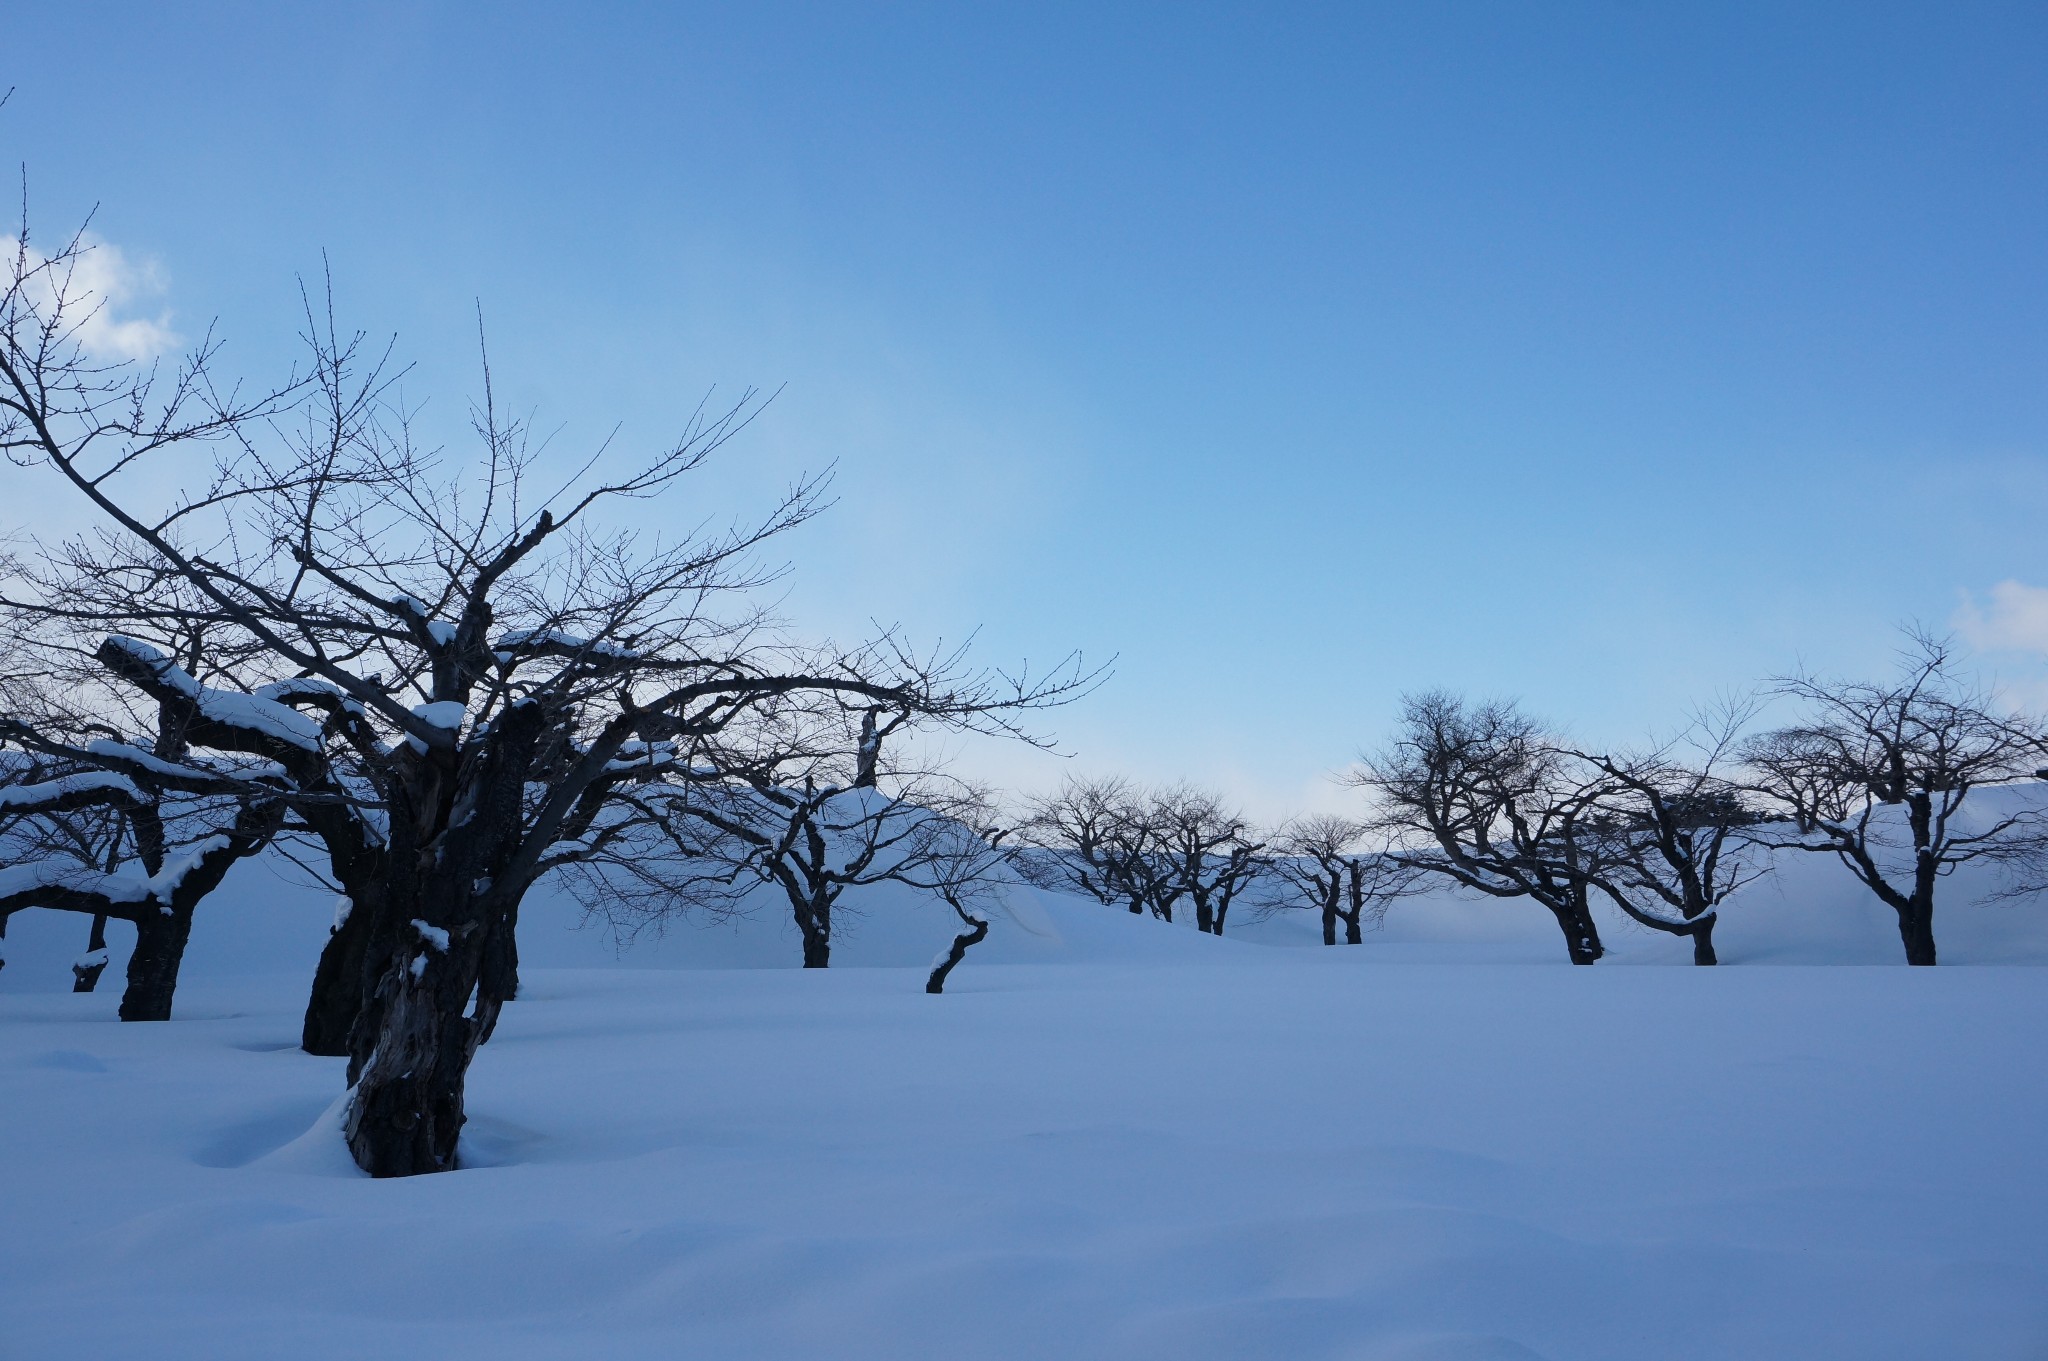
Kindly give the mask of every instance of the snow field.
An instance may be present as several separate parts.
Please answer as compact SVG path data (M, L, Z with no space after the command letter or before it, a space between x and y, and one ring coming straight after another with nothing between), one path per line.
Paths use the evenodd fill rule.
M876 1357L1287 1358L2022 1357L2048 1345L2048 1175L2039 1156L2048 991L2034 968L1585 968L1399 963L1403 950L1225 948L1209 955L1062 964L964 964L943 998L922 994L922 970L537 970L473 1068L463 1173L379 1184L356 1175L331 1130L341 1064L295 1051L301 976L188 982L170 1025L116 1025L109 998L23 993L0 996L0 1317L0 1355L14 1357ZM1067 934L1165 942L1164 929L1053 906Z

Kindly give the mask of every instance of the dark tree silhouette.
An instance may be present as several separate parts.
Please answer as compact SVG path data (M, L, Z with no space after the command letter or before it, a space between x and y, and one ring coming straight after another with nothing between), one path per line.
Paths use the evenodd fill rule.
M1362 823L1331 814L1299 818L1283 826L1273 841L1272 877L1283 890L1261 905L1266 910L1306 907L1319 915L1323 944L1335 946L1341 923L1344 944L1361 945L1366 922L1379 923L1394 900L1413 890L1422 873L1390 855L1367 849L1369 829Z
M621 476L602 474L603 447L560 489L537 494L538 454L496 407L486 366L474 460L450 464L416 444L389 363L307 307L308 376L249 399L216 376L218 348L208 339L172 372L99 361L81 347L79 326L95 302L71 288L86 244L76 238L46 258L20 253L0 308L0 452L53 473L101 521L100 533L44 556L86 563L131 582L134 619L172 618L205 631L221 683L203 683L161 650L111 631L93 652L113 682L171 712L189 749L223 759L268 762L274 795L236 815L235 849L277 829L251 820L287 809L351 905L323 958L306 1024L309 1048L345 1043L350 1059L347 1140L359 1166L379 1176L454 1167L467 1068L517 987L516 918L525 893L540 875L598 852L613 802L661 777L688 784L780 703L911 714L953 728L1022 736L1021 714L1075 695L1093 679L1071 664L1048 678L966 671L958 653L918 658L889 635L854 649L800 645L773 629L749 594L773 575L754 564L753 551L818 510L823 483L805 479L754 523L662 541L592 526L599 508L665 493L747 424L760 405L751 395L714 414L700 407L670 446ZM135 480L167 455L188 457L210 445L221 451L214 477L155 510Z
M1718 963L1712 934L1725 899L1769 870L1765 838L1769 820L1730 771L1742 726L1753 710L1739 702L1703 715L1679 739L1647 752L1630 755L1578 753L1577 758L1596 773L1594 808L1585 825L1600 851L1594 882L1608 900L1635 921L1653 930L1690 939L1698 966Z
M1383 753L1368 760L1354 780L1377 800L1375 828L1388 839L1388 855L1399 865L1445 878L1470 891L1499 899L1528 899L1546 908L1560 927L1572 964L1592 964L1605 953L1587 899L1602 865L1600 839L1589 836L1587 824L1601 789L1577 779L1567 755L1541 726L1507 702L1473 703L1442 691L1407 696L1398 737Z
M1778 841L1781 846L1833 855L1895 915L1908 964L1933 966L1937 961L1933 921L1938 882L1963 865L1983 861L2007 872L2009 894L2038 890L2048 865L2048 821L2038 799L1974 816L1965 814L1965 803L1976 790L2033 781L2048 754L2048 729L2032 717L1998 712L1988 695L1959 675L1949 643L1926 634L1912 633L1897 678L1887 683L1833 681L1798 675L1776 682L1775 693L1803 704L1806 717L1754 739L1744 751L1756 774L1756 788L1795 825L1798 835Z

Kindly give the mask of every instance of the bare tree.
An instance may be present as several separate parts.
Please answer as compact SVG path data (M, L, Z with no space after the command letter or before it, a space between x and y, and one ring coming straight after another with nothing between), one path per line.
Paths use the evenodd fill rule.
M1603 787L1578 778L1556 740L1512 703L1473 703L1444 691L1405 697L1400 735L1384 752L1368 760L1354 780L1377 800L1376 828L1389 839L1391 859L1399 865L1445 878L1470 891L1501 899L1528 898L1547 909L1558 924L1573 964L1592 964L1605 953L1587 899L1602 865L1598 840L1589 836L1587 823Z
M966 929L932 972L940 992L945 976L988 931L986 908L1014 875L987 792L928 770L884 760L880 736L903 729L910 719L901 713L882 725L870 705L853 739L848 709L787 708L754 730L751 750L728 752L724 765L652 778L620 799L601 822L602 845L584 859L575 880L584 907L625 939L692 913L744 914L751 890L764 884L777 890L799 932L804 968L827 968L848 890L893 883L924 891L947 903Z
M28 673L6 688L0 742L11 742L51 777L42 788L63 793L55 802L17 808L18 825L5 853L19 883L55 875L69 882L72 892L39 903L33 893L14 895L15 907L45 906L92 915L87 951L74 965L75 989L91 992L107 962L106 923L110 916L135 923L138 932L120 1012L124 1020L168 1020L194 910L221 876L203 873L184 882L178 905L153 914L109 905L133 888L131 869L150 879L181 860L186 850L228 835L242 859L271 843L282 814L282 782L275 768L246 758L215 759L196 752L188 728L191 694L205 694L221 674L207 642L203 613L158 572L139 577L108 562L103 541L62 545L38 560L11 559L0 595L0 619L14 663ZM101 654L129 660L146 654L162 661L178 699L165 704L120 683ZM170 609L152 611L139 603L167 590ZM222 703L253 703L248 696L231 696Z
M1794 849L1831 854L1895 913L1908 964L1932 966L1938 961L1932 920L1938 883L1963 865L1982 861L2006 870L2011 894L2037 890L2048 867L2048 820L2037 800L2003 811L1966 816L1964 806L1973 791L2034 780L2048 751L2048 729L2035 719L1996 711L1989 696L1959 675L1947 641L1917 632L1911 633L1898 678L1887 683L1833 681L1802 675L1779 680L1774 690L1807 706L1805 720L1759 736L1745 748L1759 790L1793 822L1799 835L1777 843Z
M1232 903L1271 869L1262 855L1266 848L1243 815L1227 807L1216 794L1183 784L1154 793L1141 804L1138 813L1148 841L1157 848L1150 859L1162 884L1156 894L1169 904L1184 897L1195 909L1197 929L1221 937Z
M1017 869L1026 880L1039 887L1082 894L1142 916L1145 912L1169 923L1183 901L1193 906L1199 931L1221 935L1232 904L1270 868L1249 823L1214 794L1183 784L1146 792L1119 778L1089 780L1069 779L1056 792L1031 802L1018 829Z
M984 790L970 789L955 798L945 811L945 823L932 829L923 855L907 863L899 881L934 894L952 909L961 927L947 947L934 961L926 981L927 994L943 994L945 983L971 947L986 939L991 925L989 910L1017 880L1012 856L1004 843L1011 831L998 823L993 802Z
M1174 900L1161 900L1162 878L1155 860L1159 850L1144 816L1138 792L1121 778L1085 780L1068 778L1056 792L1029 802L1018 829L1017 867L1027 882L1049 890L1077 893L1140 916L1149 911L1170 920Z
M1764 837L1768 819L1728 770L1737 754L1742 726L1753 710L1748 703L1734 703L1702 715L1679 739L1638 755L1576 754L1604 778L1584 827L1601 849L1593 882L1618 909L1649 929L1691 939L1696 965L1717 964L1712 934L1723 901L1770 869Z
M846 890L893 882L922 883L926 873L942 883L934 859L951 854L952 829L947 814L931 806L935 795L929 786L885 791L876 785L841 783L814 769L795 783L778 783L769 774L678 787L662 796L661 822L674 829L673 854L680 860L683 883L693 883L712 873L720 883L761 881L779 888L799 932L804 968L828 968L834 934ZM676 892L670 902L687 907L693 895ZM642 793L638 800L651 803L657 797Z
M759 409L753 398L689 419L676 442L622 477L593 474L603 449L563 488L536 492L537 454L495 404L486 367L474 462L449 466L415 443L407 411L393 404L391 367L308 306L309 379L248 400L214 376L217 348L205 342L171 375L93 360L77 341L85 299L69 286L82 241L43 257L20 254L0 307L0 452L52 471L105 525L96 542L52 551L163 584L133 598L137 619L197 610L224 683L203 684L160 649L111 633L92 652L113 682L164 707L193 750L272 763L277 803L318 846L349 909L324 958L311 1013L350 1016L348 1142L359 1166L380 1177L453 1167L467 1068L516 988L518 905L537 877L587 855L608 807L658 774L716 768L737 734L795 695L820 705L914 713L941 725L1024 737L1020 715L1079 693L1094 679L1072 664L1047 678L966 671L958 653L915 656L889 636L850 650L792 643L747 600L766 578L752 551L817 511L823 484L805 480L755 523L663 542L590 527L600 506L659 495L701 464ZM211 444L223 451L214 478L168 505L146 510L133 478L156 460Z
M1266 900L1266 909L1306 906L1319 914L1323 944L1338 945L1338 926L1342 924L1345 944L1362 944L1365 922L1380 923L1393 900L1412 890L1421 873L1393 856L1366 849L1368 828L1362 823L1329 814L1299 818L1285 825L1274 839L1273 875L1285 891Z
M0 867L16 867L39 862L72 860L81 871L112 876L126 860L132 841L126 807L143 792L106 771L76 770L62 776L27 760L10 764L0 779ZM73 992L92 993L108 964L107 912L91 913L85 951L72 961ZM0 909L0 939L11 913ZM64 797L44 799L45 791L62 790Z
M256 785L230 804L234 814L223 825L218 803L189 802L180 810L166 796L165 775L129 753L103 753L106 768L70 767L0 789L0 843L8 861L0 871L0 922L22 909L43 908L80 913L92 918L87 953L74 964L74 991L91 991L107 962L106 922L124 920L137 930L118 1014L123 1021L168 1021L194 911L236 862L258 852L274 836L284 811L274 792ZM143 873L124 872L130 845ZM212 777L196 773L192 783L211 788Z

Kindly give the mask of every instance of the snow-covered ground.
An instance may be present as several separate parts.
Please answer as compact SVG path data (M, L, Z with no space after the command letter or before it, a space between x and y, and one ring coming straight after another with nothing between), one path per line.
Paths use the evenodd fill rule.
M1886 914L1814 861L1730 912L1719 937L1727 968L1568 966L1549 920L1531 908L1435 901L1404 905L1366 947L1286 949L1314 937L1303 920L1257 924L1222 942L1064 899L1030 894L935 998L920 989L948 919L905 898L877 897L826 973L787 968L797 947L779 919L675 933L623 956L561 904L539 904L524 933L528 986L474 1066L462 1173L381 1184L356 1176L331 1128L341 1066L292 1047L327 905L246 866L201 914L173 1023L115 1023L122 943L98 995L61 993L84 923L41 912L16 917L0 987L0 1358L1271 1357L1275 1358L2038 1357L2048 1353L2047 971L1987 964L2048 962L2048 906L1956 907L1937 920L1947 968L1906 970ZM1683 948L1603 919L1622 966L1681 960Z

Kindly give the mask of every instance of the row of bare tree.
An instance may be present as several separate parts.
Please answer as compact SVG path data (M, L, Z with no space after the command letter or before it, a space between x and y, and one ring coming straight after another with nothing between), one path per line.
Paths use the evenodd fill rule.
M1396 899L1437 886L1540 906L1557 922L1573 964L1591 964L1605 953L1592 905L1603 901L1645 928L1690 940L1696 964L1717 963L1713 932L1726 899L1795 852L1832 856L1895 917L1908 963L1935 964L1934 909L1940 882L1972 863L2004 872L1987 896L2022 896L2048 886L2048 813L2038 781L2048 774L2048 725L2004 708L1966 679L1944 640L1912 633L1898 677L1882 684L1782 678L1755 700L1722 706L1676 739L1636 753L1587 749L1512 705L1431 691L1406 698L1397 737L1349 776L1364 796L1360 817L1309 817L1263 833L1214 796L1182 786L1147 794L1120 780L1075 781L1030 807L1019 828L1018 866L1029 881L1172 921L1177 908L1193 914L1199 929L1221 934L1232 906L1318 911L1325 943L1351 942ZM1790 724L1750 731L1761 706L1776 700L1797 710Z

